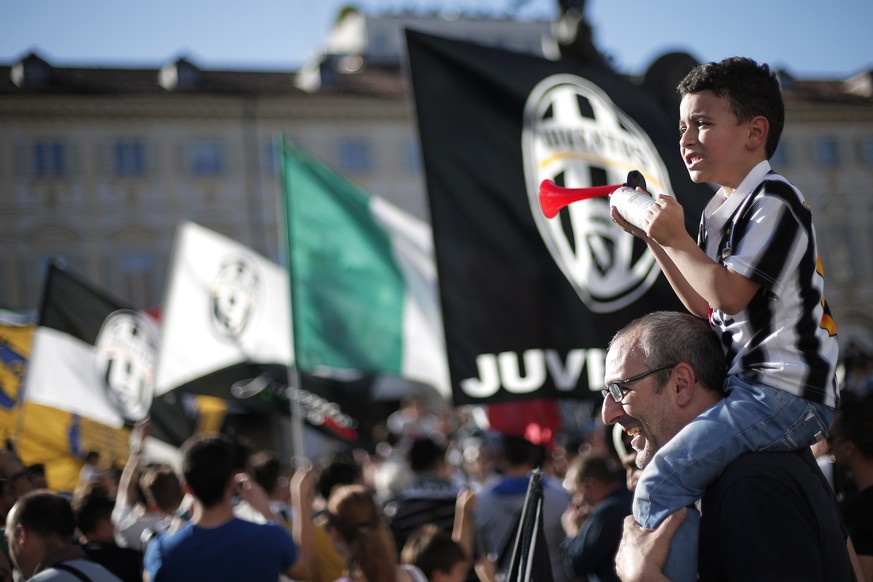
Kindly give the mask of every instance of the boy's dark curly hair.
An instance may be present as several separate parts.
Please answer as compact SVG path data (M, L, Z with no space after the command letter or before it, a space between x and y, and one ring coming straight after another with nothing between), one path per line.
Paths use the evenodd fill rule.
M732 111L739 121L747 121L757 116L763 116L769 121L769 131L766 146L767 159L772 157L776 150L784 127L785 119L784 105L780 85L775 73L765 64L758 65L754 60L742 57L731 57L721 61L699 65L690 71L676 88L681 96L704 91L712 91L717 97L727 97Z

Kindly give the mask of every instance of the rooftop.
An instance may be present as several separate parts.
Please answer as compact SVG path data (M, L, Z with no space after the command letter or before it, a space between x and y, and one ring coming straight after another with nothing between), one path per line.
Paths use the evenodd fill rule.
M183 57L158 68L142 68L66 66L54 66L33 52L14 63L0 65L0 97L42 95L93 96L153 96L187 94L240 96L304 96L309 94L295 86L297 71L213 70L199 68ZM334 82L323 84L318 94L337 94L389 98L400 98L406 94L407 84L399 67L373 65L358 57L355 66L349 66L340 55L328 55L321 66L331 71ZM847 79L796 79L784 72L780 73L786 102L790 104L873 104L873 71L866 71Z

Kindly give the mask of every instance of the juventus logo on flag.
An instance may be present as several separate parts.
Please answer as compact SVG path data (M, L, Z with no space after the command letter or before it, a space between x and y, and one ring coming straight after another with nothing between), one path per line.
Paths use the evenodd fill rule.
M640 170L653 192L675 195L685 207L687 227L696 231L697 216L711 194L707 187L691 184L680 160L674 122L645 90L607 69L542 58L407 30L407 45L429 200L451 382L456 404L552 398L598 399L602 382L605 347L614 333L634 318L654 310L682 308L645 245L611 222L607 198L596 198L575 203L551 219L544 217L536 199L540 183L547 178L564 187L585 187L624 183L629 170Z

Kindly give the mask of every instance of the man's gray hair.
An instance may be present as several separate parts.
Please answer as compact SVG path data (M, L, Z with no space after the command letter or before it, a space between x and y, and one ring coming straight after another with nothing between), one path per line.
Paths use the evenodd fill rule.
M705 320L686 313L666 311L661 311L648 314L633 321L616 333L610 343L610 347L633 337L636 342L634 346L644 354L646 365L651 368L682 362L689 364L694 370L700 383L711 390L720 391L726 374L726 362L725 355L717 336Z

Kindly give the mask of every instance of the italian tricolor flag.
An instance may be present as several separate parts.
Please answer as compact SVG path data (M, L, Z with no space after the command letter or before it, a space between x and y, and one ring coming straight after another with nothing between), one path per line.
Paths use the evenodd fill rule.
M369 195L293 144L282 141L283 181L296 367L301 371L315 373L324 370L356 370L368 373L398 375L434 386L448 399L450 390L431 230L426 223L401 211L380 198Z

